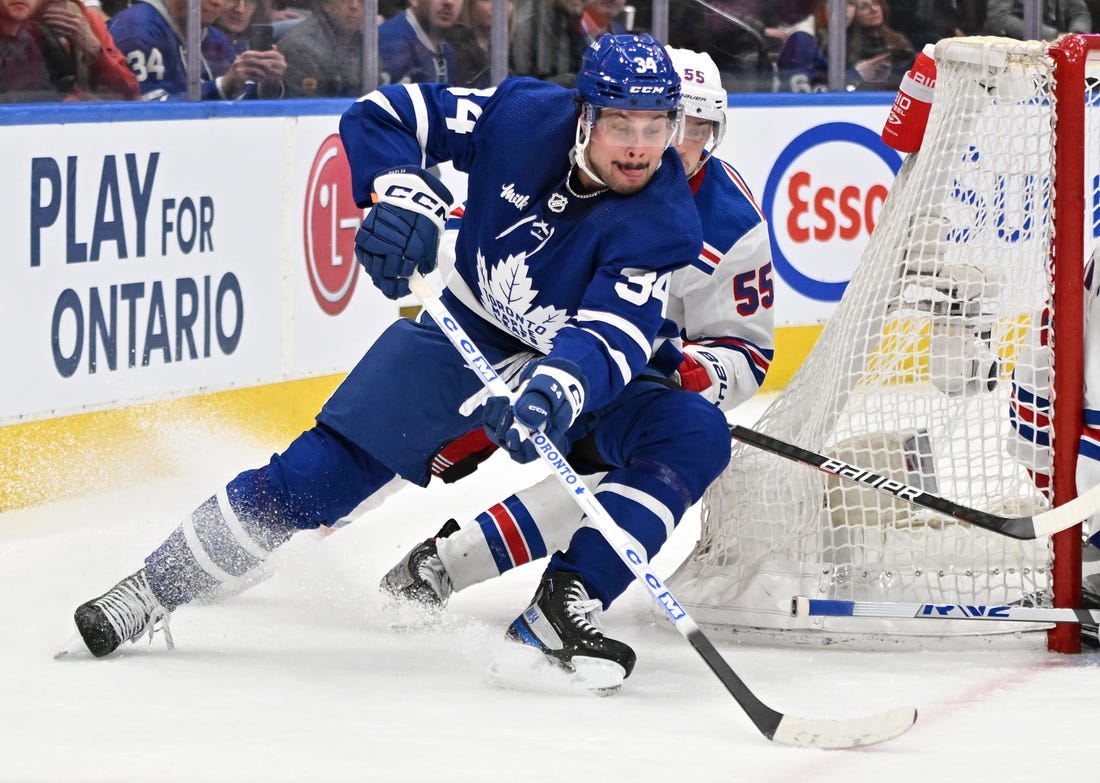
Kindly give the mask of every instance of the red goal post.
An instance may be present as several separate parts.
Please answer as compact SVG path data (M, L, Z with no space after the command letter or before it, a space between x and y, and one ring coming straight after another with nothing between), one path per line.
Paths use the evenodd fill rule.
M1055 133L1055 229L1051 252L1051 261L1056 281L1052 297L1052 308L1064 321L1074 325L1083 324L1083 273L1085 257L1082 237L1091 238L1092 232L1086 233L1085 219L1086 209L1095 216L1095 201L1086 198L1086 104L1095 101L1087 87L1086 66L1091 51L1100 54L1100 35L1068 35L1059 40L1048 50L1054 63ZM1080 602L1081 584L1081 527L1076 526L1055 536L1053 546L1055 573L1053 596L1054 606L1076 608ZM1060 348L1056 343L1053 393L1059 406L1078 411L1082 410L1083 368L1083 340L1070 338ZM1076 497L1075 473L1076 445L1071 449L1054 449L1053 499L1056 506ZM1076 625L1059 624L1048 633L1048 648L1055 652L1076 653L1080 651L1079 629ZM1080 416L1064 416L1055 421L1054 443L1077 443L1082 427Z

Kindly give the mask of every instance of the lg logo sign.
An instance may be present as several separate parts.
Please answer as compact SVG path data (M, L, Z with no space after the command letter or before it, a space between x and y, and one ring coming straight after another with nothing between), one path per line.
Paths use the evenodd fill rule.
M351 300L360 267L354 257L354 235L363 218L363 210L355 205L352 193L350 167L339 136L334 134L324 141L314 159L307 182L303 232L308 275L315 300L326 314L336 315L343 311Z
M882 142L878 134L861 125L839 122L815 127L797 136L779 155L766 183L762 208L771 221L771 244L776 271L787 284L806 297L824 302L839 301L873 229L891 183L903 163L900 155ZM833 263L826 278L820 267L820 258L830 256L851 259L847 274Z

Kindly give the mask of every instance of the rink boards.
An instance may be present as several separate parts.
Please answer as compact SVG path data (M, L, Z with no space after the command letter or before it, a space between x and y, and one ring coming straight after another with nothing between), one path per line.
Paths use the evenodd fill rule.
M0 235L5 237L0 289L0 510L103 489L171 472L175 455L208 427L239 428L243 437L260 437L274 449L305 427L340 377L408 301L391 303L374 290L354 260L351 243L363 213L352 201L347 161L335 132L345 100L264 103L52 105L8 108L0 115ZM772 224L778 346L768 385L783 385L812 345L864 247L901 156L876 141L891 96L736 96L720 156L734 163ZM462 176L444 168L444 178L458 198L466 191Z

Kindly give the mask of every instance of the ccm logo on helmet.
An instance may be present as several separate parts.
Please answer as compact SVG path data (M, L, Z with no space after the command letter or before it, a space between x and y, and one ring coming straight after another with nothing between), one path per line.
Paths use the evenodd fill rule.
M629 93L637 93L650 94L663 93L665 89L663 86L645 85L636 85L629 88Z

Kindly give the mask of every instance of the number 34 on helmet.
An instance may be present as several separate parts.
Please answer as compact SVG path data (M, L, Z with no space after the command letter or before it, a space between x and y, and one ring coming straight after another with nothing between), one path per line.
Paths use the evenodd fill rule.
M596 108L629 111L673 111L679 107L681 80L663 47L649 35L615 35L607 34L591 45L585 53L577 75L576 86L584 102Z

